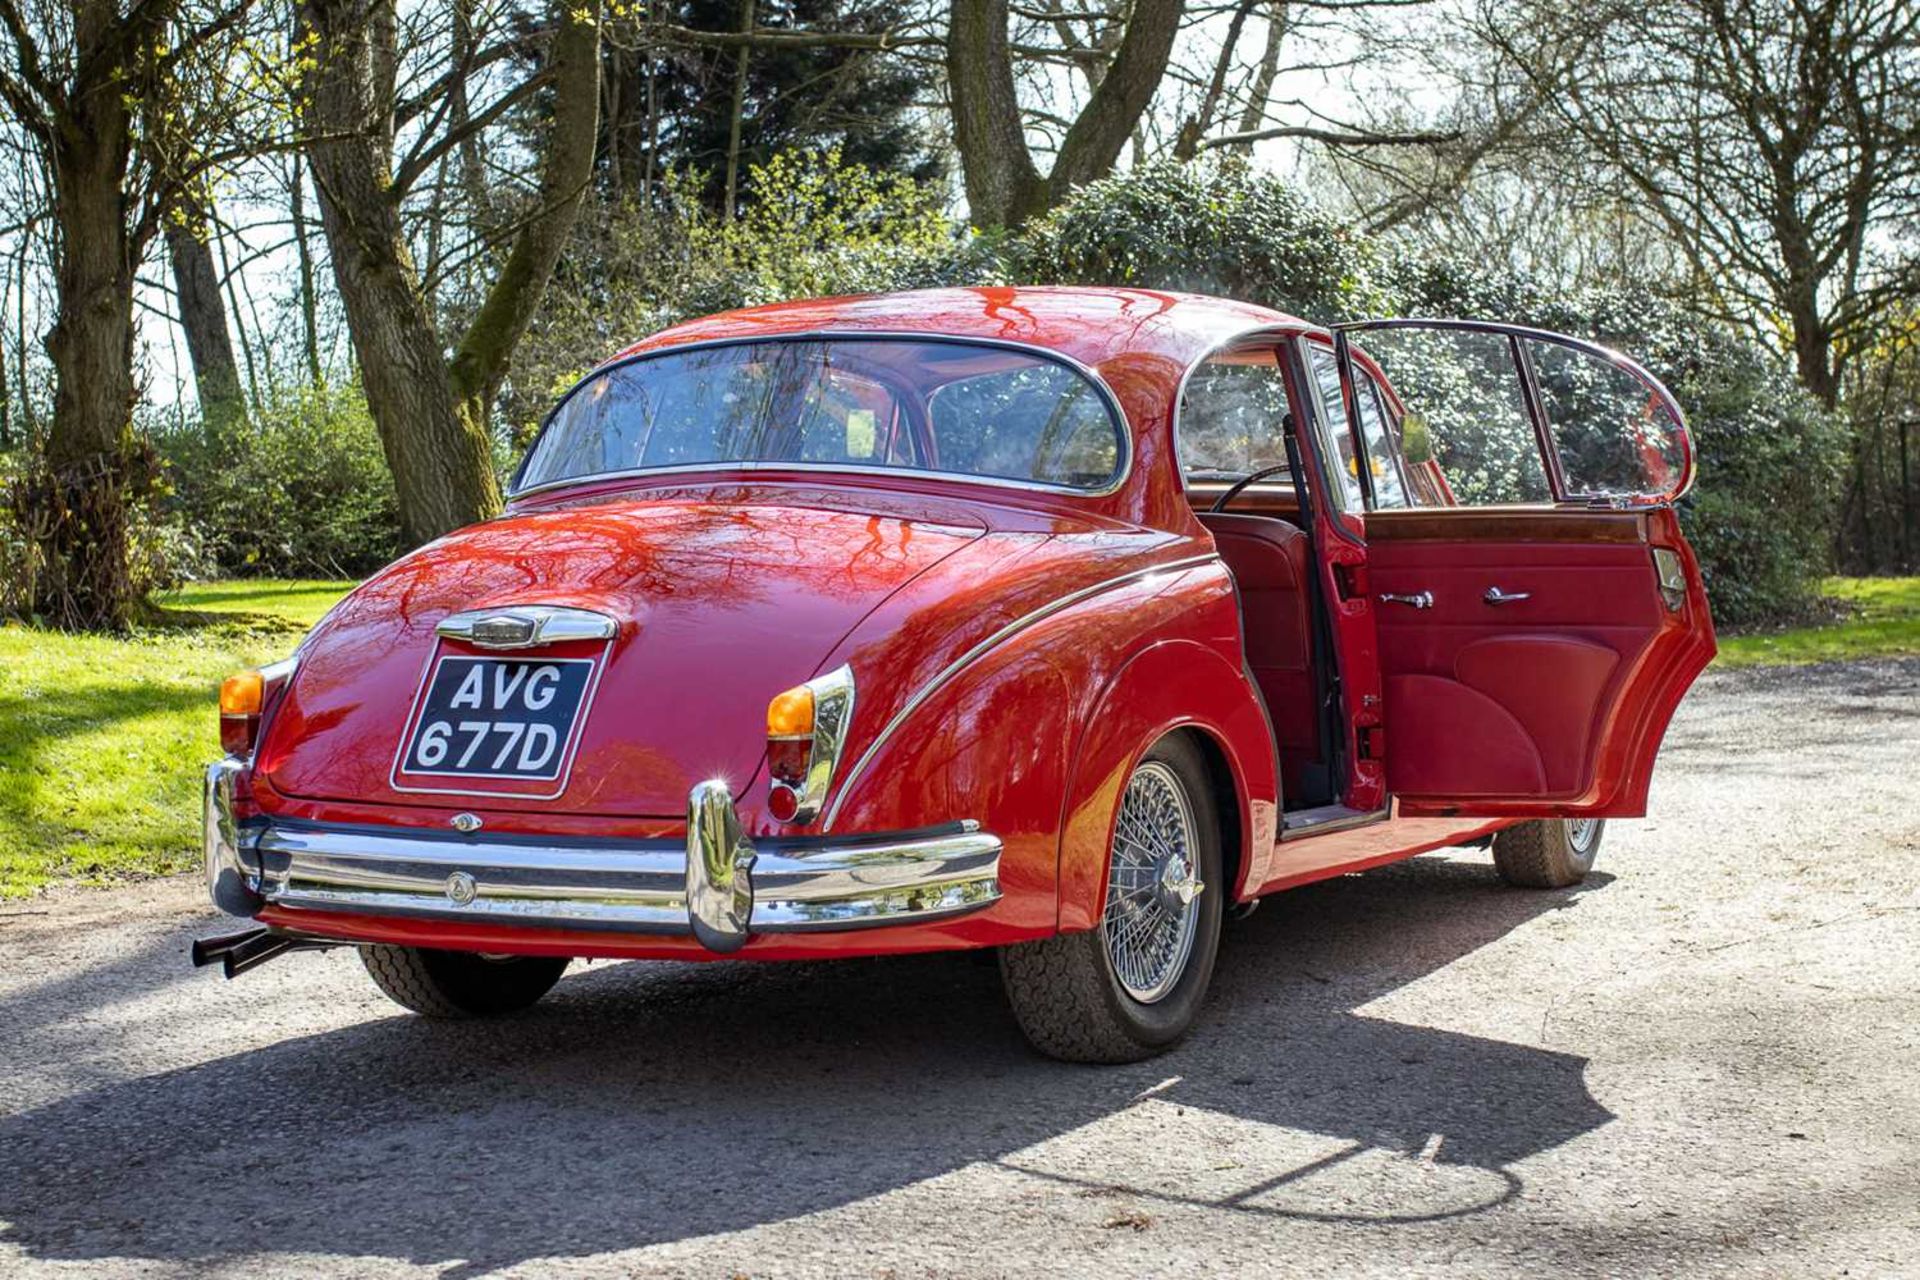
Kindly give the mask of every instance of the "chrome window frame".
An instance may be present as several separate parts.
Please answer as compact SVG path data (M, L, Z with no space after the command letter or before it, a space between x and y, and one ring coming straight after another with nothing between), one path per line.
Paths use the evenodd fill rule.
M1302 384L1312 408L1314 441L1329 475L1326 487L1335 500L1331 505L1337 512L1365 512L1365 494L1357 505L1352 501L1343 467L1338 461L1342 456L1336 439L1327 401L1314 366L1315 345L1308 334L1300 334L1296 341L1296 350L1302 375ZM1329 344L1322 349L1335 364L1335 373L1338 378L1338 358L1329 336ZM1357 434L1357 424L1348 421L1347 430ZM1354 483L1357 488L1361 484L1356 477Z
M1639 361L1601 343L1532 326L1448 317L1397 317L1340 323L1330 330L1350 335L1380 330L1421 328L1506 336L1515 362L1523 400L1534 434L1554 506L1583 506L1624 499L1627 507L1636 509L1669 505L1687 496L1697 476L1698 459L1691 428L1677 396ZM1650 494L1620 495L1575 492L1568 489L1557 439L1544 409L1530 354L1522 344L1526 340L1573 350L1623 371L1663 400L1676 425L1684 459L1684 480L1670 495L1657 498Z
M1198 371L1218 356L1249 345L1270 342L1276 355L1275 367L1285 386L1286 372L1279 353L1294 335L1295 330L1287 327L1264 326L1234 335L1211 346L1188 364L1176 386L1170 418L1171 450L1176 479L1184 497L1188 491L1185 461L1182 451L1181 429L1187 395L1192 381ZM1277 431L1276 438L1281 440L1281 453L1284 458L1284 436Z
M1112 497L1132 479L1136 453L1133 426L1112 389L1094 368L1057 350L1016 340L909 331L824 329L789 333L716 338L660 346L604 363L585 375L552 406L516 465L506 496L510 502L544 493L608 481L697 473L736 473L793 472L890 477L918 477L1087 499ZM792 461L712 461L656 467L639 467L564 478L526 487L520 484L526 468L560 411L586 386L617 369L651 359L703 350L793 342L857 342L864 341L925 343L989 348L1021 353L1065 367L1093 386L1118 434L1120 453L1114 477L1097 488L914 467L863 466Z

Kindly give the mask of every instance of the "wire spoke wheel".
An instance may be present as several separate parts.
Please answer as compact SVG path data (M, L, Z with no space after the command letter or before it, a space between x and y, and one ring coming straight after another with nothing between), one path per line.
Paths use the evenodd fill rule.
M1119 811L1110 858L1109 884L1101 932L1116 979L1130 997L1146 1005L1162 999L1177 984L1192 953L1199 915L1198 897L1206 887L1199 878L1199 861L1194 810L1185 786L1175 771L1156 759L1140 764L1129 780Z

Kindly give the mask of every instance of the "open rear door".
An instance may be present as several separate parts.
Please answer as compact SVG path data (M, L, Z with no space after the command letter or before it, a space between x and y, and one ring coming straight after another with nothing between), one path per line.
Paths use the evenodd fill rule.
M1504 816L1629 816L1644 813L1654 758L1675 706L1716 651L1703 583L1671 505L1691 483L1691 450L1681 410L1665 387L1631 360L1577 339L1514 326L1458 321L1384 321L1350 327L1335 338L1343 395L1371 453L1360 461L1372 474L1366 528L1369 585L1375 607L1384 700L1386 781L1405 813Z

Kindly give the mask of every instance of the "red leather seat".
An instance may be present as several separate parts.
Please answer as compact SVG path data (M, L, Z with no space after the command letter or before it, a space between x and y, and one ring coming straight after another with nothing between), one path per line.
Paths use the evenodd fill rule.
M1325 748L1313 674L1309 542L1297 526L1277 518L1245 514L1201 512L1197 517L1212 533L1221 556L1235 577L1241 598L1248 663L1266 701L1277 738L1284 790L1283 801L1288 807L1324 802L1328 797L1312 794L1322 786Z

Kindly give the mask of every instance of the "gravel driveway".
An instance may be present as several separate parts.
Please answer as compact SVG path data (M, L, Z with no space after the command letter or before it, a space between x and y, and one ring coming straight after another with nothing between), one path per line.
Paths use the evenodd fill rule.
M1161 1060L1125 1068L1062 1067L1031 1055L1001 1006L994 968L964 955L802 967L582 965L532 1014L498 1024L436 1025L394 1011L346 951L296 955L232 982L186 966L187 940L215 925L193 880L50 896L0 909L0 1273L22 1274L533 1274L883 1276L1313 1274L1920 1274L1920 661L1713 675L1700 683L1669 735L1648 819L1613 824L1590 884L1570 893L1502 889L1482 853L1445 854L1284 894L1229 930L1212 1002L1193 1040Z

